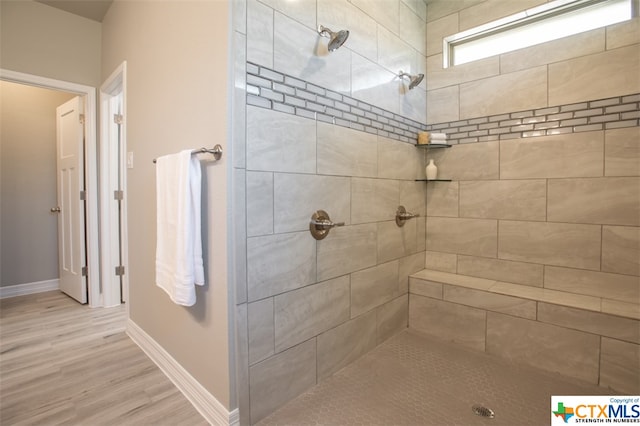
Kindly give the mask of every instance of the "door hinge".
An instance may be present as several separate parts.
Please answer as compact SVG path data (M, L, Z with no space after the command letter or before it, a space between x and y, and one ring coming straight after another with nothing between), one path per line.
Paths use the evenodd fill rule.
M114 123L119 125L123 123L123 115L121 114L114 114Z
M85 124L85 114L79 114L79 121L81 124Z
M114 190L114 200L117 200L122 201L124 197L123 190Z
M80 193L80 200L85 201L86 199L86 192L85 190L81 190Z
M125 267L122 265L120 265L115 267L115 275L118 276L124 276L125 274Z
M82 276L87 276L88 274L88 268L87 266L83 266L81 272Z

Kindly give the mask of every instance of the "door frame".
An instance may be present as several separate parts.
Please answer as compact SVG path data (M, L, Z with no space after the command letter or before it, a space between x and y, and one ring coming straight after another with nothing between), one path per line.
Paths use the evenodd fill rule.
M96 110L96 91L94 87L0 68L0 80L55 90L68 92L85 97L84 107L85 111L85 156L86 210L85 220L86 232L86 249L88 273L87 277L88 289L88 303L90 307L99 307L103 306L100 275L100 258L98 222L98 189Z

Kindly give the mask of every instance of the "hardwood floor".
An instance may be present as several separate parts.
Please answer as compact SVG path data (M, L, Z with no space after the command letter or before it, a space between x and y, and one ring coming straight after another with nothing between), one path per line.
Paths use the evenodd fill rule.
M143 424L166 425L207 425L205 421L186 399L158 368L125 333L125 308L92 309L79 304L62 293L55 291L0 300L0 425L139 425Z

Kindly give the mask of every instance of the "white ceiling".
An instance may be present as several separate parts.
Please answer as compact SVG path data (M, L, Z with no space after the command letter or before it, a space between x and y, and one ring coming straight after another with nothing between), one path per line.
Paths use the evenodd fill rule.
M62 10L90 19L101 23L113 0L34 0L36 1Z

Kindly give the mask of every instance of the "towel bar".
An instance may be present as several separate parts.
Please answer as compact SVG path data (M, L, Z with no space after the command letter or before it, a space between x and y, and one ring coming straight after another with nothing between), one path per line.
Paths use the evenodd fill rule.
M192 156L193 155L201 153L208 153L213 154L214 157L216 161L221 159L223 150L220 144L216 144L212 149L204 148L196 149L191 152ZM156 163L157 159L153 159L153 163Z

